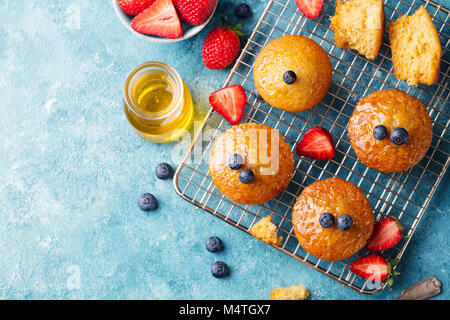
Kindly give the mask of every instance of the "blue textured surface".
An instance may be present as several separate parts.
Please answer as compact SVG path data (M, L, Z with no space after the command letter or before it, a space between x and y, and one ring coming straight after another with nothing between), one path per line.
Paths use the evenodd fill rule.
M398 269L401 273L393 287L373 296L366 296L356 293L186 202L177 196L170 182L156 180L153 167L159 162L169 161L175 146L151 144L140 139L131 129L122 111L122 85L127 73L139 63L151 60L163 61L175 67L190 87L200 116L206 114L208 94L221 86L229 70L211 71L203 67L201 60L201 46L206 33L219 23L219 15L230 16L233 6L241 1L221 1L218 13L206 30L188 41L170 45L152 44L136 37L124 28L116 17L109 0L83 1L27 1L1 0L0 5L1 19L0 26L0 94L2 98L0 124L0 286L0 298L37 298L175 299L268 299L270 289L302 282L310 289L313 299L390 299L399 294L403 288L430 275L436 275L443 283L443 292L438 298L450 298L449 256L449 196L448 175L443 180ZM145 214L138 209L136 202L142 192L152 192L159 198L160 208L157 212ZM227 261L233 274L228 279L214 279L209 272L210 266L215 259ZM227 249L214 255L204 250L204 240L212 234L221 237ZM254 17L246 22L246 32L251 31L266 1L247 0L254 10ZM450 1L437 1L450 7Z

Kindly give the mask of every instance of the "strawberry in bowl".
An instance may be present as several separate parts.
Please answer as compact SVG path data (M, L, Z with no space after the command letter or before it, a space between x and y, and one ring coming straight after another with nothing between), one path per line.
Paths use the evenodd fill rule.
M128 29L134 34L149 41L166 43L180 41L192 37L203 29L208 23L212 17L217 6L218 0L112 0L116 13L124 25Z
M120 7L126 14L131 15L137 15L149 7L156 0L117 0L118 3Z
M215 10L218 0L172 0L180 17L184 22L193 26L198 26L203 24L212 14Z

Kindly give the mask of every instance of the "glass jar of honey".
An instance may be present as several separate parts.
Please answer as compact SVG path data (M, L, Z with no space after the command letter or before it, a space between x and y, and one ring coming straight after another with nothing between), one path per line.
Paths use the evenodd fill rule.
M188 88L175 69L164 63L160 62L146 62L136 67L127 77L124 88L124 110L128 120L138 135L147 140L153 142L161 143L175 141L186 132L192 120L194 111L191 95Z

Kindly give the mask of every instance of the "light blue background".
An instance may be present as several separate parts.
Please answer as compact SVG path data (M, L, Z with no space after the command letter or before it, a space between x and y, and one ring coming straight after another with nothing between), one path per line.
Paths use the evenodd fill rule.
M184 42L170 45L152 44L136 37L123 27L115 15L110 0L30 1L0 0L0 7L0 109L0 298L15 299L125 299L268 299L270 289L302 282L310 289L313 299L391 299L398 295L402 289L430 275L436 275L443 283L443 292L438 298L449 298L449 196L448 175L441 184L398 269L401 273L393 287L373 296L361 295L292 259L186 202L177 196L170 181L157 181L153 173L156 163L169 160L174 146L147 143L134 134L121 110L122 86L127 73L139 63L151 60L163 61L175 67L190 87L200 116L207 112L209 94L221 86L229 70L209 71L201 63L201 46L206 33L219 23L219 16L230 16L234 5L241 2L220 0L219 11L207 29L194 38ZM160 210L149 214L142 213L135 203L142 192L153 192L160 201ZM220 280L212 277L209 271L211 263L217 259L227 261L233 274L228 278ZM226 249L217 255L204 250L204 240L211 235L218 235L223 239ZM255 14L246 24L245 29L249 34L267 1L247 0ZM449 7L450 1L437 1Z

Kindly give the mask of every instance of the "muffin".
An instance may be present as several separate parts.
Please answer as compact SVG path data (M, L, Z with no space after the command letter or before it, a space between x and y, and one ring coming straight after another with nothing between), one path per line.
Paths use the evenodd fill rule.
M354 49L369 59L376 59L383 41L384 31L384 6L382 0L357 0L339 1L336 1L336 9L335 16L331 18L331 27L334 32L334 41L338 47Z
M224 132L215 143L211 152L209 164L209 172L215 185L221 193L235 202L243 204L262 204L274 198L289 184L294 168L294 158L289 146L277 131L268 126L254 123L245 123L233 127Z
M300 285L293 285L289 287L282 288L278 288L270 291L270 300L304 300L308 298L309 294L309 293L306 287L302 284Z
M398 79L407 81L410 85L417 86L418 82L430 85L438 81L440 70L440 61L442 52L440 40L436 29L427 10L422 6L411 16L404 15L394 22L390 22L388 27L392 53L392 58L394 69L394 74Z
M254 64L253 76L256 88L263 99L274 107L291 112L297 112L306 110L311 108L318 104L325 96L329 88L332 77L332 69L330 60L326 52L316 43L312 40L303 36L297 35L288 35L276 39L267 44L258 55Z
M320 259L334 261L346 259L364 247L372 232L374 224L374 215L368 200L360 188L351 183L339 178L329 178L329 179L317 181L304 189L295 204L292 217L294 230L300 245L309 253Z
M273 222L273 217L270 215L261 219L256 223L249 229L249 233L258 239L268 244L275 246L280 246L282 242L283 238L277 234L277 230L276 226Z
M399 90L383 90L371 94L358 103L349 121L348 134L353 148L360 161L369 167L379 171L388 173L406 171L415 165L424 157L432 142L432 122L425 106L417 99Z

